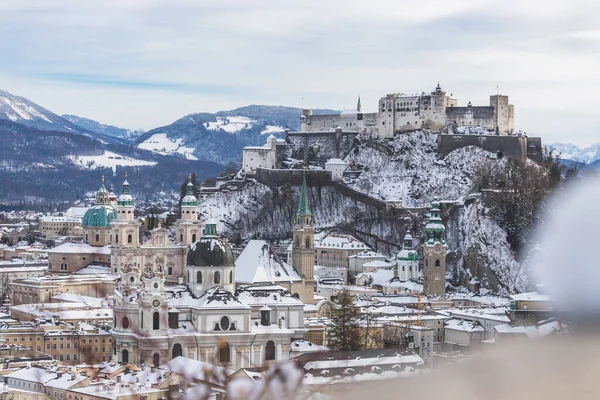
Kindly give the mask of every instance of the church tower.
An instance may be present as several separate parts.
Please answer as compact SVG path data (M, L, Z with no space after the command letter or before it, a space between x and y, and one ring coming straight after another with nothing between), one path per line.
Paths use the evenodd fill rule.
M116 210L111 202L111 197L104 183L104 176L102 176L102 184L96 194L96 201L94 205L87 210L82 219L82 227L84 231L84 239L90 246L105 246L110 244L111 240L110 236L111 230L110 226L112 221L117 218L117 214Z
M314 304L314 264L315 260L314 239L314 228L312 222L312 213L309 206L305 172L302 179L302 184L298 206L294 221L293 230L292 259L292 266L302 275L304 286L299 293L301 301L306 304Z
M186 194L182 200L181 209L181 218L177 223L177 240L182 244L188 246L200 239L202 231L202 225L198 218L198 207L199 203L198 200L194 194L194 186L191 179L191 175L190 173L189 181L186 187Z
M445 283L447 246L445 240L445 229L441 219L440 204L437 198L433 199L429 221L425 228L426 240L423 246L424 250L424 291L425 295L435 297L445 297Z
M140 223L134 217L135 202L133 197L130 192L130 188L126 173L122 188L122 192L117 201L117 220L111 223L111 239L113 248L111 261L112 267L112 271L116 273L126 265L134 264L140 266L142 261L138 250L140 243Z

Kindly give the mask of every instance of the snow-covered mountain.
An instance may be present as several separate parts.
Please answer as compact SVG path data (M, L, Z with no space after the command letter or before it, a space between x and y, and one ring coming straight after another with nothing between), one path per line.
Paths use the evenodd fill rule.
M78 116L65 114L62 117L79 127L87 130L104 134L110 136L126 139L135 139L146 131L141 130L134 130L103 124L94 120Z
M75 125L69 121L23 97L17 96L0 89L0 119L5 119L38 129L83 133L84 130Z
M547 146L553 149L556 155L560 154L562 159L578 162L586 164L591 164L599 160L600 160L600 142L587 147L581 148L571 143L553 143Z
M233 110L214 113L200 113L187 115L169 125L151 130L139 137L135 142L138 148L152 151L161 154L177 155L185 158L211 161L223 164L230 162L240 162L243 147L250 145L263 145L266 141L266 135L273 134L279 137L283 137L284 129L299 130L301 109L291 107L251 105ZM314 113L331 113L331 110L315 110Z

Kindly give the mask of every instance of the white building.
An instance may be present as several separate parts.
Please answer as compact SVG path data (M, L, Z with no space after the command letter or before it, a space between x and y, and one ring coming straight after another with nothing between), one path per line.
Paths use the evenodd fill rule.
M325 164L325 170L331 172L331 177L333 181L341 181L343 177L343 174L347 167L347 164L342 159L333 158L328 160Z
M285 140L276 138L272 133L267 139L266 145L260 146L248 146L243 148L243 157L242 168L243 172L248 173L255 172L256 168L273 169L277 167L277 146L285 143Z
M353 255L348 256L348 260L349 276L356 276L359 274L365 272L363 267L365 263L375 261L385 261L386 257L383 255L370 250L365 250Z
M485 329L477 322L453 319L451 319L445 323L444 341L448 344L452 345L453 349L471 347L476 348L480 346L485 337Z
M413 249L413 237L408 233L404 238L403 247L396 257L396 275L400 281L406 281L418 278L419 270L419 257L417 251Z

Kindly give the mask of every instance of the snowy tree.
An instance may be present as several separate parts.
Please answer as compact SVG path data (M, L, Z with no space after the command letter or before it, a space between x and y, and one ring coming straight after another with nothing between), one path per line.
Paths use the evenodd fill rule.
M362 340L358 323L359 309L354 304L354 296L350 294L347 290L343 290L337 296L335 302L336 304L331 313L331 317L332 325L327 330L328 346L335 351L344 351L359 350L362 346Z

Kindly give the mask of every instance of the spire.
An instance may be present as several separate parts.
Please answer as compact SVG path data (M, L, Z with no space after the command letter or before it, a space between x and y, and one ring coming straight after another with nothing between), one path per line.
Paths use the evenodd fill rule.
M360 94L358 97L357 107L357 111L360 112L361 112L361 103Z
M108 191L105 186L105 178L103 174L101 177L101 186L98 191L99 192L104 193L108 193Z
M125 172L124 177L125 175L124 183L123 181L122 188L122 193L119 197L117 201L117 205L122 207L124 206L133 207L134 205L134 198L131 196L130 191L130 186L127 180L127 172Z
M442 223L441 213L440 208L440 204L437 197L435 197L431 204L431 208L429 222L425 228L425 232L427 236L427 244L432 245L436 242L443 244L445 244L445 227Z
M216 222L212 217L212 210L211 212L211 216L207 222L206 221L203 236L208 237L206 236L210 236L217 237L218 235L216 226Z
M192 182L192 174L190 173L188 178L188 182L186 186L186 193L183 199L182 200L182 206L187 207L185 206L194 207L198 207L198 200L194 194L194 185Z
M122 186L122 193L125 194L129 194L129 184L127 180L128 176L127 172L126 171L124 175L125 179Z
M306 181L306 171L303 172L302 184L300 192L300 197L297 211L296 215L308 216L312 215L309 205L307 188Z

